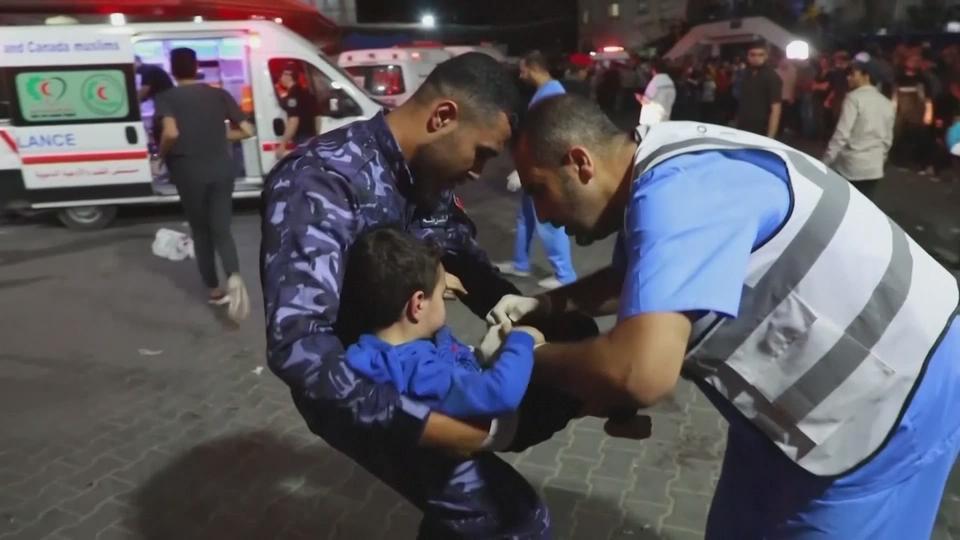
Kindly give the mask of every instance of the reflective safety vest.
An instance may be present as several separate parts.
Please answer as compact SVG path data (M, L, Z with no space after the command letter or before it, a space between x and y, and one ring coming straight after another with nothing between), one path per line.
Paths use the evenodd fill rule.
M735 320L708 314L694 324L683 373L712 385L789 457L811 473L824 476L844 474L865 462L881 449L897 426L927 363L958 307L958 281L871 202L821 162L771 139L721 126L688 122L668 122L638 129L641 140L635 159L635 179L670 158L687 153L718 150L757 149L781 157L787 168L792 201L788 217L774 236L753 251L749 261L738 314Z

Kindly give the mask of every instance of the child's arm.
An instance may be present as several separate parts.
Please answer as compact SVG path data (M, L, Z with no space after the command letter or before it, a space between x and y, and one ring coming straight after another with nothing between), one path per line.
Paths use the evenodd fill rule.
M517 410L525 393L532 374L534 339L531 335L523 332L512 332L507 336L498 358L491 368L480 372L460 370L452 374L449 390L439 405L439 410L456 417L491 417Z

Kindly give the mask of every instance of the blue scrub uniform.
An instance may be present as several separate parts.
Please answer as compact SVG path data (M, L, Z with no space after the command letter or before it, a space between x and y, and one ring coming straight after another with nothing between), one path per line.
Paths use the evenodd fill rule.
M536 215L532 197L524 192L522 196L521 205L517 215L517 227L514 254L514 268L521 271L530 271L529 253L534 232L541 238L546 254L558 281L566 285L576 280L577 276L572 264L570 240L563 227L556 227L547 223L540 223ZM539 88L530 101L531 107L541 100L566 93L560 82L553 80Z
M960 448L960 321L954 321L928 363L925 375L892 438L874 458L849 474L834 478L817 477L801 468L783 454L723 397L703 382L697 383L730 423L726 456L708 520L707 539L745 540L765 538L788 539L922 539L930 536L946 480ZM726 317L737 317L750 252L774 234L789 214L790 198L786 167L775 155L753 150L703 152L678 156L655 167L635 181L625 223L614 257L614 264L626 269L619 316L623 319L648 312L682 312L700 315L711 312Z

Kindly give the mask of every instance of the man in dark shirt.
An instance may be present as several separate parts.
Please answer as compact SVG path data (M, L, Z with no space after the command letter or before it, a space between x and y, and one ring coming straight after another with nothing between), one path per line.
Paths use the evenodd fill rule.
M296 81L296 66L291 63L284 67L278 81L279 87L286 93L280 96L281 105L287 115L286 129L276 148L277 159L282 158L288 151L288 145L299 145L317 135L316 122L316 99Z
M203 281L210 290L209 302L218 305L228 305L230 317L244 319L249 309L246 289L240 276L237 250L230 231L234 177L229 142L253 136L254 128L244 117L235 99L224 90L198 82L196 53L192 49L180 48L171 51L171 67L179 86L162 93L157 100L157 116L162 122L159 153L166 162L184 208L191 229L197 262ZM226 291L220 288L214 254L219 254L224 272L228 278ZM233 127L228 134L224 124L228 120Z
M737 128L773 138L778 133L781 112L782 90L782 82L778 74L767 64L768 54L766 43L758 42L751 45L748 51L748 66L743 75L740 93L740 103L737 119Z
M161 93L174 87L173 81L168 73L165 70L158 66L150 64L144 64L138 55L135 59L135 66L136 72L140 77L140 87L138 91L138 98L141 103L155 98Z

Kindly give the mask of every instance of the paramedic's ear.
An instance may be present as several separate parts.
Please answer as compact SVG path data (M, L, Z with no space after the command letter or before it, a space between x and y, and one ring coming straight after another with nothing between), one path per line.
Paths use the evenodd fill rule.
M564 165L575 167L575 173L576 177L582 184L586 185L594 178L596 171L596 164L590 152L584 146L574 146L569 150L564 159Z
M426 309L426 303L429 302L429 298L424 291L416 291L411 297L407 303L405 310L405 315L408 320L413 323L419 323L421 320Z
M447 130L455 127L459 118L459 108L456 102L446 99L434 104L428 124L428 131L432 133Z

